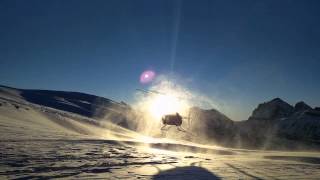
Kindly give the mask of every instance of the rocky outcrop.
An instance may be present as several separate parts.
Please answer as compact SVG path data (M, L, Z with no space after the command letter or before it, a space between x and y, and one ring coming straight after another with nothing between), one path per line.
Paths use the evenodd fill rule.
M211 139L218 143L222 144L226 142L230 142L231 137L232 137L235 132L234 129L235 129L234 122L225 115L218 111L214 109L209 110L205 110L198 108L195 107L190 109L191 127L192 132L196 132L198 136L203 137L205 137L205 139Z
M288 143L290 141L298 142L303 144L306 143L315 143L320 145L320 113L318 114L316 110L312 108L303 101L296 103L294 107L279 98L277 98L267 102L260 104L253 112L249 119L249 120L238 123L237 124L238 133L241 141L248 147L261 147L274 149L275 148L284 148L291 147L292 144ZM304 145L295 146L298 147L303 147Z
M242 148L254 148L277 149L301 149L315 146L320 148L320 112L317 116L317 110L313 109L308 105L302 101L295 104L294 107L279 98L276 98L272 100L258 105L248 120L239 122L235 122L220 112L214 109L209 110L205 110L198 108L192 108L191 111L192 126L191 131L196 133L200 137L207 139L221 145Z
M301 101L297 103L296 104L294 107L294 112L301 112L309 110L313 109L312 108L304 102L302 101Z
M289 116L294 112L294 108L290 105L281 99L280 98L276 98L272 100L271 101L260 104L258 106L253 112L249 119L261 119L270 120L288 117Z

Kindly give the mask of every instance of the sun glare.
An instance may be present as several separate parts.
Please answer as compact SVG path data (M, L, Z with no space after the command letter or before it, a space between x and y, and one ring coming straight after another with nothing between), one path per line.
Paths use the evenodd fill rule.
M160 96L154 97L150 104L149 111L153 117L157 118L158 119L162 117L163 115L168 114L169 114L181 111L181 107L180 102L178 102L177 98L172 97L167 95L162 95L164 96Z
M171 89L169 91L167 90L165 95L155 95L150 97L148 105L148 110L151 116L156 119L159 120L163 115L170 114L178 113L182 115L186 115L186 113L188 110L188 104L185 99L180 98L182 93L179 92Z
M147 90L143 91L143 96L138 96L139 100L137 106L142 113L143 111L143 117L146 121L142 126L148 127L149 126L154 126L161 123L161 118L165 115L178 113L182 116L188 116L189 110L191 106L189 99L190 99L190 92L186 89L179 85L170 81L164 80L155 84ZM152 119L153 121L149 121Z

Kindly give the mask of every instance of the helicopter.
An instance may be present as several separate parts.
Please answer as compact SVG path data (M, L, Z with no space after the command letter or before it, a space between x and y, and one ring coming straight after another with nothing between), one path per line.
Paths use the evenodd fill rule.
M189 128L190 126L190 118L188 117L182 117L177 111L176 114L168 114L163 116L161 120L162 120L163 126L162 125L161 130L167 130L170 128L166 129L165 129L167 125L175 126L178 128L176 129L183 132L187 132L186 130L182 128L182 125L183 119L187 119L189 123Z
M177 112L174 114L166 114L162 116L161 121L163 125L161 128L161 131L168 131L172 126L176 126L178 131L181 131L187 133L189 132L182 127L182 123L183 123L185 119L188 123L188 127L190 128L191 127L191 123L190 110L187 117L183 116L182 116ZM163 95L167 95L164 93L152 90L136 89L138 91L147 94ZM185 99L180 97L179 97L175 97L179 99ZM170 127L167 127L168 126Z

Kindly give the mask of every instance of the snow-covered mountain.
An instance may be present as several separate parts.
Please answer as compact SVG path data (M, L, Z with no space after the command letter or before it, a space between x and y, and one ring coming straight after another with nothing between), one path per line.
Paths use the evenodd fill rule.
M291 115L293 113L294 109L293 107L286 102L279 98L276 98L272 100L271 101L260 104L258 106L253 112L249 119L254 119L269 120L273 120L287 117Z
M204 137L201 139L212 141L219 144L225 145L229 143L235 134L235 129L236 127L234 121L233 121L225 115L215 109L205 110L195 107L194 107L190 109L191 119L191 126L190 131L195 133L200 137Z
M247 121L233 121L225 115L215 109L205 110L196 107L190 108L190 115L191 119L186 128L198 138L190 138L197 142L214 143L226 146L244 148L264 148L268 149L301 148L314 148L318 149L320 146L320 107L312 108L304 102L298 102L294 107L278 97L273 100L259 104ZM67 117L72 115L71 119L80 119L74 117L78 114L83 122L85 116L89 119L94 119L94 121L86 120L86 122L97 124L101 121L106 120L123 127L135 130L135 119L136 111L124 102L119 103L109 99L97 96L76 92L55 91L43 90L26 90L0 86L0 106L9 101L17 110L21 107L34 107L46 111L55 116Z
M283 149L304 149L309 148L318 149L320 146L320 113L319 108L312 108L304 102L299 102L294 106L291 105L279 98L272 99L273 100L259 104L254 110L248 120L242 121L233 121L225 115L215 109L207 110L196 108L191 108L192 120L192 125L190 130L197 133L198 135L221 145L234 147L245 148Z
M258 105L248 120L242 122L236 123L239 135L242 141L248 146L255 146L267 148L296 148L299 146L318 146L320 143L320 111L316 108L312 109L310 106L303 102L299 102L294 106L291 105L279 98L276 98L272 100Z
M77 92L56 91L48 90L38 90L20 89L9 87L4 86L0 86L0 100L9 101L16 105L17 109L20 105L29 105L36 106L39 108L48 107L44 111L55 110L59 110L54 113L61 113L66 112L78 115L85 117L92 118L98 121L106 118L114 123L128 128L128 115L130 115L132 110L130 106L123 102L117 102L106 98L88 94Z

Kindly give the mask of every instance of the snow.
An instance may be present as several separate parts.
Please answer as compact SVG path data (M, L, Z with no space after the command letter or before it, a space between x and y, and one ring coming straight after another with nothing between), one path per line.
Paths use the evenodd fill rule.
M0 99L0 130L1 134L0 141L0 179L33 178L94 179L92 178L113 179L125 178L132 179L318 179L320 175L320 152L301 152L265 151L224 148L219 146L203 145L182 141L146 137L137 133L115 125L97 126L88 118L44 107L27 104L19 104L14 101L4 99Z

